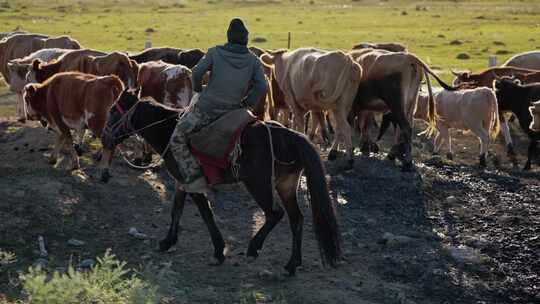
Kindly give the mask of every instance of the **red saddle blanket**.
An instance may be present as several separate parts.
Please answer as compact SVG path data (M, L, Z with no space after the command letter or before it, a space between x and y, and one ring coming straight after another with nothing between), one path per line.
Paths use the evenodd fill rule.
M219 184L224 182L224 175L231 165L232 160L230 156L239 142L243 129L249 124L257 119L250 111L244 109L240 109L227 114L222 117L215 122L204 128L192 137L190 141L191 150L201 166L208 183L211 185Z

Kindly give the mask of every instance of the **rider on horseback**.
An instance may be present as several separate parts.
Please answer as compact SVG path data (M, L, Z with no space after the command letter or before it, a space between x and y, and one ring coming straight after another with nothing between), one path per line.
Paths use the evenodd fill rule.
M246 107L253 108L258 100L267 91L267 85L262 66L258 58L249 51L247 47L249 33L241 19L235 17L230 23L227 33L228 43L208 49L207 53L193 69L192 74L193 89L195 93L188 109L180 118L172 138L171 148L179 164L179 170L183 179L179 181L183 190L189 193L204 193L208 196L213 196L213 192L207 183L200 166L198 162L191 152L188 144L191 136L229 112L237 109ZM202 83L203 76L207 71L211 72L207 86L203 90ZM253 87L248 91L250 83Z

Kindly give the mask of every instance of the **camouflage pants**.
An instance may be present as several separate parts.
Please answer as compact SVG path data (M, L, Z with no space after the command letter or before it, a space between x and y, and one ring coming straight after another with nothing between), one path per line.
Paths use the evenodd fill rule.
M204 192L207 188L206 181L201 168L197 160L191 152L189 145L189 140L191 136L220 117L217 113L210 113L201 111L198 107L194 105L187 112L182 115L177 124L171 141L170 148L178 162L179 168L183 181L179 181L187 192Z

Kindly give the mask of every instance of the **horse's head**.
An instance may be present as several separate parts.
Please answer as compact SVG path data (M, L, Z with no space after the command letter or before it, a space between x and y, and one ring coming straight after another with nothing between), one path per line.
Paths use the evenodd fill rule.
M116 146L126 139L135 132L131 123L132 116L136 109L136 105L139 101L138 96L138 91L135 92L125 89L121 94L116 102L109 111L107 121L101 137L102 144L104 149L104 153L111 155L111 159ZM108 168L103 168L101 180L107 182L110 176Z

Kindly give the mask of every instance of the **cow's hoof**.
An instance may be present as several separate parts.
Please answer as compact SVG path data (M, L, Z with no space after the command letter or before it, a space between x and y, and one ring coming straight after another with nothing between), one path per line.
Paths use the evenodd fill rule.
M288 272L288 276L295 276L296 272L296 268L301 265L299 264L301 263L292 262L294 261L289 261L284 267L287 272Z
M346 164L344 169L347 170L352 170L354 167L354 159L350 159L346 162L348 163Z
M96 153L92 155L93 159L98 162L101 161L102 157L102 153L100 152L96 152Z
M449 160L453 160L453 153L449 152L446 154L447 159Z
M412 162L406 162L408 163L404 163L401 170L403 172L413 172L414 170L414 166Z
M71 169L71 171L75 171L80 169L80 165L73 165Z
M336 150L331 150L328 155L328 160L332 161L336 159L337 157L338 151Z
M529 171L531 168L531 162L528 160L522 170L525 171Z
M376 143L372 143L371 146L371 152L376 153L374 154L378 154L380 150L377 144Z
M485 155L481 155L479 158L479 165L480 169L485 169L487 166L486 162L486 158Z
M18 119L17 118L17 122L25 124L26 122L26 118L22 118L22 117Z
M57 159L55 158L49 158L48 160L48 164L53 165L55 165L57 161Z
M103 170L102 174L101 175L101 181L105 183L109 183L108 182L112 176L109 172L109 170Z
M514 150L513 144L508 144L507 147L507 154L509 158L515 157L516 155L515 151Z
M395 161L396 157L395 154L391 153L388 153L386 157L389 161Z

